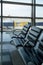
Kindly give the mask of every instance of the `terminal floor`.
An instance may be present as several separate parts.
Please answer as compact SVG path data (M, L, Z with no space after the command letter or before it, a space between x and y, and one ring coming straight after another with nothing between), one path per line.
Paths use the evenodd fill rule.
M10 34L7 34L5 31L3 34L3 41L1 43L1 36L0 37L0 65L2 64L3 65L13 65L10 53L16 49L15 46L10 43L11 39ZM2 43L2 51L1 49L1 45ZM1 35L1 33L0 34Z

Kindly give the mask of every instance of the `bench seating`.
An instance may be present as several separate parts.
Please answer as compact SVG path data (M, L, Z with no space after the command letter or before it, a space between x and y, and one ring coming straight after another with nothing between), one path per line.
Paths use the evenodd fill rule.
M25 39L26 36L30 28L31 25L28 24L28 25L25 25L23 28L20 34L18 35L15 34L15 35L13 35L11 38L12 38L12 40L9 42L12 43L12 41L14 41L14 43L16 46L15 41L17 41L18 42L18 40L16 40L16 39ZM13 39L15 39L15 41ZM17 44L18 45L18 43ZM24 32L25 31L25 32Z
M28 54L27 54L27 51L25 51L25 49L23 47L20 47L18 48L19 53L20 53L21 57L23 56L22 60L24 58L25 61L26 61L27 64L28 64L28 62L30 62L31 59L31 62L33 62L35 65L41 65L41 63L43 62L43 42L42 41L39 41L39 40L43 39L43 35L42 35L43 33L40 34L40 36L37 42L37 44L35 45L35 47L32 48L30 51L27 49L28 50ZM26 59L26 55L28 56L28 59ZM25 54L26 54L26 55ZM29 60L29 61L28 61Z
M31 25L27 24L28 25L25 25L19 34L18 36L15 32L13 37L12 35L12 38L18 37L23 38L25 38L29 30Z
M34 45L34 47L32 45L31 48L28 50L29 47L28 48L27 47L19 47L17 48L17 52L15 53L15 51L14 52L12 52L11 56L13 56L14 58L11 58L16 60L13 60L15 62L16 61L15 65L17 63L18 60L18 63L19 63L20 60L21 60L21 63L24 62L22 65L29 65L29 62L32 62L34 65L40 65L43 61L42 61L43 60L42 57L41 57L43 54L41 53L41 56L39 55L39 52L40 52L39 49L42 50L43 48L41 47L42 49L39 48L40 46L39 46L39 42L38 41L41 40L40 36L42 36L43 39L42 33L43 33L42 31L42 29L36 27L33 27L31 28L32 31L35 30L35 33L34 34L36 35L35 37L36 37L35 41L33 39L35 38L32 39L32 38L30 39L30 37L28 37L29 41L31 40L33 40L32 42L33 42ZM38 33L38 38L37 35L35 34L37 32ZM17 59L15 56L17 54ZM28 43L30 45L29 42ZM19 57L21 58L19 59ZM41 61L39 61L41 59ZM41 44L42 47L42 44ZM17 64L20 65L20 64ZM36 30L35 29L36 29ZM40 32L39 31L40 31ZM30 33L30 32L29 32ZM34 36L34 35L33 35ZM28 45L27 45L28 46ZM39 48L39 49L38 48ZM18 54L17 53L18 53ZM21 60L22 59L22 60Z
M28 32L26 38L22 39L18 38L13 38L14 45L17 47L24 46L29 46L30 47L36 45L36 43L40 35L42 30L40 28L32 26L34 27L30 28L32 29L28 31L30 32Z
M37 43L40 43L36 46L38 46L37 49L35 49L37 52L36 51L37 55L37 56L41 63L42 61L43 63L43 31L41 37L40 36L41 40L39 38L39 42Z

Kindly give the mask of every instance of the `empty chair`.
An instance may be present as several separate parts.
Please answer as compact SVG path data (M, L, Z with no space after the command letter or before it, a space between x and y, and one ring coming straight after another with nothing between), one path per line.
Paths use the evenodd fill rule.
M11 44L13 40L14 41L13 39L16 39L14 40L18 42L18 39L22 39L20 40L25 39L26 36L29 30L31 25L27 24L29 25L25 25L22 30L20 34L18 35L16 35L12 36ZM15 42L14 44L16 45ZM17 44L18 46L18 43Z
M13 40L16 47L23 46L25 46L30 47L35 45L40 35L42 30L39 28L34 26L30 28L32 29L28 31L30 32L28 32L26 38L25 39L15 38Z
M39 44L37 50L37 56L41 63L42 61L43 63L43 34L42 32L41 41L39 38Z
M37 51L38 57L41 62L43 62L43 41L40 41L39 47L38 47Z
M42 30L40 29L41 30L41 33L39 33L39 37L36 37L36 41L33 40L33 43L30 45L28 48L26 47L24 48L24 47L19 47L18 50L20 54L23 58L27 64L29 60L30 61L30 60L35 63L36 65L39 64L39 60L37 59L37 57L36 57L36 53L35 53L34 48L35 46L38 47L36 46L39 38L39 39L41 34L42 34ZM32 44L34 44L34 47L32 47ZM38 28L37 28L37 31L38 31ZM29 42L27 44L29 44ZM35 28L35 27L34 27ZM33 29L33 28L32 29ZM35 34L35 33L34 33ZM31 39L32 40L32 39ZM28 45L27 45L28 46ZM30 46L31 46L31 47ZM29 49L30 48L30 49ZM28 57L28 58L27 57ZM27 59L26 58L27 58ZM41 64L41 63L40 63Z
M38 36L38 39L36 40L37 42L35 43L35 41L33 43L34 44L34 47L32 46L32 44L29 44L29 42L28 43L31 47L30 49L28 49L29 47L28 48L26 47L24 48L24 47L18 47L18 49L15 54L15 51L13 52L12 53L11 56L13 56L14 58L11 59L14 59L14 64L16 59L16 64L18 60L18 64L21 61L22 64L22 61L24 62L23 65L29 65L29 62L32 62L34 65L40 65L41 64L41 62L39 62L39 59L38 59L39 57L37 57L38 52L36 53L35 49L37 46L36 46L38 42L39 39L41 34L43 34L41 33L42 31L40 28L37 28L37 27L32 27L32 29L31 30L33 30L33 28L35 28L34 30L35 30L36 33L36 30L39 32L40 29L40 32ZM17 53L17 58L15 57ZM36 30L35 30L36 29ZM20 57L20 58L19 58Z
M12 38L18 37L23 38L25 38L29 30L31 25L27 24L28 25L25 25L19 34L18 36L15 32L13 37L12 35Z
M32 58L34 59L32 59L36 65L41 65L43 62L43 30L37 42L36 46L32 49L31 48L31 53L33 57Z

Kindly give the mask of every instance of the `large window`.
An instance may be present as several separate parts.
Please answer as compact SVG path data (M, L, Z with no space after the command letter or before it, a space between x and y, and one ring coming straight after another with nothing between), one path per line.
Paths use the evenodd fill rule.
M6 25L5 25L7 21L7 25L8 25L8 27L7 28L9 28L9 27L14 28L14 24L13 24L14 22L17 22L17 24L19 24L19 25L17 25L17 28L18 26L21 25L21 20L22 22L29 22L30 23L30 22L32 23L33 22L34 23L34 21L36 21L36 24L37 26L41 26L41 23L43 25L43 0L33 0L33 1L36 1L36 6L35 6L36 10L34 10L32 15L32 9L33 8L32 5L33 3L32 3L32 0L3 0L3 3L2 4L3 4L3 15L2 16L3 16L3 28L6 28ZM1 9L0 9L0 15L1 15ZM32 17L34 17L33 21L32 21ZM9 26L12 23L13 25L12 25L12 27L11 26ZM1 8L1 5L0 5L0 8ZM10 22L10 24L8 22ZM33 15L36 14L36 15ZM4 31L4 29L3 30ZM8 30L6 29L6 30ZM35 2L34 3L35 3ZM34 5L33 5L34 6ZM35 18L36 18L36 19ZM32 22L31 21L32 21ZM20 27L19 27L20 28Z
M37 6L36 7L36 19L37 17L36 21L36 25L39 27L43 28L43 0L36 0L36 4L40 4Z
M36 0L36 3L39 4L43 4L43 0Z
M36 7L36 17L43 17L43 7Z
M0 5L0 42L1 40L1 3Z
M32 8L31 3L32 5L32 0L3 0L3 31L10 31L15 28L16 29L22 29L22 27L28 23L29 23L30 25L31 21L32 17L31 19L32 15L31 17L32 12ZM16 3L16 4L15 5L15 3Z
M22 16L26 17L30 17L31 15L31 6L18 5L7 4L3 4L3 16L20 16L24 17Z

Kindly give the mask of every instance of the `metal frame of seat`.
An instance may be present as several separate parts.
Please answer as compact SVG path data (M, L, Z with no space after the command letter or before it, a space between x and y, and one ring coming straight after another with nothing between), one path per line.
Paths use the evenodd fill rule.
M14 32L14 36L11 37L13 38L18 37L23 38L25 38L28 32L28 30L29 30L31 25L27 24L27 26L26 24L18 35L15 33ZM23 37L23 36L24 36L25 37Z
M31 26L32 25L27 24L29 25L25 25L21 33L19 34L21 35L13 36L11 41L9 42L12 43L13 39L21 39L21 40L26 38L26 36ZM23 32L22 34L23 30L25 30L25 34ZM26 28L27 30L24 29Z
M36 45L36 43L40 35L42 30L39 28L34 26L30 28L32 29L28 31L30 32L28 33L27 34L27 35L25 39L14 38L14 40L13 40L16 47L24 46L22 47L27 46L27 47L31 46L29 47ZM33 43L34 43L34 44L33 45Z

